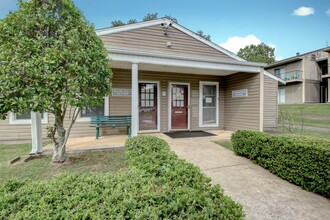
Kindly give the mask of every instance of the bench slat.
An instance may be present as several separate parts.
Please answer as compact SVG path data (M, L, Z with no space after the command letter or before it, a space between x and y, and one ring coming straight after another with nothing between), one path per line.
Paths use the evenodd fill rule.
M95 127L96 129L96 139L98 139L99 135L99 128L112 127L127 127L127 131L129 136L130 136L131 118L131 116L129 115L116 115L114 116L92 116L91 119L91 126L89 127Z

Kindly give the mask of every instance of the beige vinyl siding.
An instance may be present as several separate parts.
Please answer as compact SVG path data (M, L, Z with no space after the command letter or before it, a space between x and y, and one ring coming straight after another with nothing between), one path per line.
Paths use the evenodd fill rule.
M324 59L328 57L328 53L326 52L319 51L308 54L307 53L304 57L304 78L308 80L321 80L321 76L322 75L318 74L318 69L319 67L317 62L314 62L316 61L312 59L312 54L314 54L316 60Z
M239 73L228 76L213 76L190 74L181 74L161 72L155 72L139 71L139 81L158 81L160 86L160 111L160 131L165 132L169 131L168 125L169 117L168 111L169 91L169 83L190 83L190 120L191 130L225 129L229 130L248 129L259 130L259 74L245 73ZM219 126L210 128L199 128L199 89L200 81L219 82ZM30 125L9 125L8 119L4 121L0 121L0 142L8 141L31 140L31 130ZM116 115L131 114L131 97L111 97L109 103L110 115ZM112 82L113 88L131 88L131 70L113 69L113 78ZM95 136L95 128L89 127L89 122L82 122L78 120L73 127L70 137ZM231 91L238 89L248 89L248 97L240 98L231 98ZM127 128L101 129L101 135L118 134L118 133L125 134ZM54 120L54 116L49 114L49 125L53 124ZM43 137L46 138L46 129L47 125L43 125ZM162 96L162 92L166 92L166 96ZM68 127L68 120L65 126Z
M264 124L264 129L272 128L277 127L278 106L277 100L278 82L275 80L265 75L264 80Z
M284 87L285 89L285 104L301 104L302 102L302 91L303 83L298 83L294 84L290 83L292 84L288 84Z
M160 128L161 132L166 132L169 130L168 125L168 110L169 88L169 83L190 83L190 114L191 130L200 130L199 125L199 82L202 81L219 82L219 106L219 127L213 128L212 129L224 129L224 78L216 76L205 76L189 74L181 74L169 73L153 72L139 71L139 81L155 81L159 82L160 88L160 109ZM131 97L110 97L110 115L114 115L122 113L130 114L131 102ZM113 69L113 88L130 88L131 78L131 70L125 70ZM161 95L162 91L166 91L166 96L165 97Z
M330 76L330 52L328 52L328 73ZM328 90L329 91L330 91L330 89ZM330 96L329 99L330 101ZM328 88L329 88L329 87L328 86ZM329 92L329 93L330 93L330 92Z
M307 80L306 78L305 83L305 103L319 103L320 101L320 81L316 80Z
M11 141L22 141L31 140L31 125L29 124L24 124L20 125L18 124L14 124L10 125L9 122L9 116L4 120L0 120L0 144L5 143ZM49 124L42 124L42 134L43 138L46 138L46 128ZM50 118L50 115L47 116Z
M225 129L234 131L240 129L259 130L260 108L260 92L259 90L260 86L259 82L260 82L259 74L247 73L239 73L226 77L225 100ZM248 89L248 97L232 97L232 90L240 90L243 89Z
M9 124L9 117L5 120L0 120L0 143L13 142L31 142L31 124ZM73 126L69 137L74 137L95 136L95 128L88 126L90 125L89 121L80 121L78 120ZM48 113L48 124L42 124L42 135L43 139L47 139L47 126L51 126L54 124L55 118L53 114ZM102 129L101 135L112 133L118 133L117 129L112 131L109 129ZM66 129L69 127L70 121L68 113L66 114L64 127Z
M215 49L188 35L180 31L173 27L166 28L167 35L164 34L164 29L159 25L156 25L148 27L126 31L100 36L105 46L113 48L126 49L144 51L152 52L157 53L162 53L180 55L180 54L193 56L214 58L226 60L234 60L234 59ZM171 47L167 47L167 42L171 42Z

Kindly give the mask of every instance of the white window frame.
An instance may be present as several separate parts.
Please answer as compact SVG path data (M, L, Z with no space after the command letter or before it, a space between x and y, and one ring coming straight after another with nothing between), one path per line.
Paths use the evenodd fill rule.
M279 88L278 91L278 104L285 104L285 88ZM283 95L283 100L282 102L281 95ZM284 92L279 92L282 91Z
M219 82L201 81L200 80L199 87L200 87L199 92L199 127L218 127L219 125ZM203 124L203 86L206 85L215 85L216 87L216 123L212 124Z
M190 96L190 83L176 82L169 82L168 87L168 131L186 130L190 130L191 122L191 106L190 101L191 103ZM172 129L172 122L171 124L172 118L172 108L171 110L172 102L172 85L187 85L188 87L188 123L187 129Z
M138 133L145 133L156 132L160 132L160 105L161 107L160 102L161 102L160 97L160 92L161 94L160 87L160 82L158 81L138 81L139 85L141 83L150 83L157 84L157 115L157 130L140 130L139 125L139 113L138 115ZM139 112L139 110L137 111Z
M110 115L109 100L109 96L105 97L104 98L104 116L108 116ZM80 114L77 119L77 122L90 122L91 118L92 117L82 117L81 115L81 111Z
M17 119L17 114L13 112L9 112L9 124L12 125L24 125L24 124L26 125L31 124L31 119ZM43 113L43 118L41 119L41 123L44 124L48 124L48 113Z

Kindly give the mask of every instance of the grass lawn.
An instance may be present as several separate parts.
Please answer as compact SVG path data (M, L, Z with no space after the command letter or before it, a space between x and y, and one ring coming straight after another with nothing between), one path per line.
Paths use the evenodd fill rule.
M234 151L233 148L233 146L231 140L223 140L225 141L221 141L215 142L220 145L221 145L221 146L226 148L232 151Z
M39 159L35 159L27 162L19 162L19 163L10 165L8 162L18 156L27 155L31 149L31 144L21 144L17 145L0 145L0 184L8 180L13 178L21 180L31 180L29 179L37 180L48 179L55 175L67 172L70 173L90 173L94 172L101 173L116 172L121 169L126 168L126 165L124 155L124 150L120 150L108 152L103 152L69 155L69 159L65 164L58 166L54 166L50 165L51 157L47 156Z
M326 128L330 128L330 104L289 104L285 105L279 105L279 111L285 112L291 115L292 115L292 119L294 124L297 125L301 125L302 119L301 115L301 111L302 109L304 124L306 126L317 127Z

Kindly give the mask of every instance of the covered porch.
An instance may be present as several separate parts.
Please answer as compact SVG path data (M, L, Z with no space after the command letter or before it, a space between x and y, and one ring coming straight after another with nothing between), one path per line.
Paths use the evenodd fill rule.
M138 133L161 132L168 132L180 130L208 130L212 129L227 130L246 129L263 130L263 89L264 71L261 64L248 62L187 56L180 56L115 49L108 47L109 57L113 69L112 94L109 101L110 115L128 114L132 116L131 134L135 137Z

